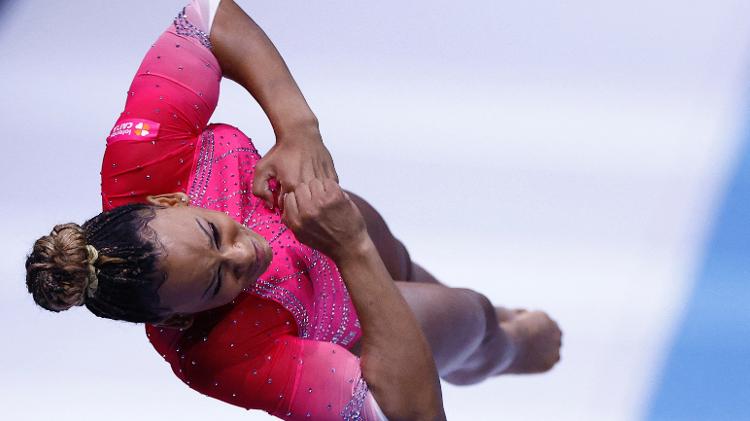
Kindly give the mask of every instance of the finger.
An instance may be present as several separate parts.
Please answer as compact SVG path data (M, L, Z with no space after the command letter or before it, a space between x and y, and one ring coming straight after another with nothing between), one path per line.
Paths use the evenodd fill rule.
M294 191L296 200L297 208L300 214L308 213L313 209L312 200L312 195L309 186L305 183L299 183Z
M253 179L252 193L256 196L263 200L268 208L273 208L273 194L269 186L269 180L274 176L272 171L258 170L256 167L256 172Z
M322 200L325 196L325 190L322 183L320 179L316 178L309 182L309 186L313 202L318 202Z
M298 209L296 197L294 192L291 192L284 195L284 212L282 218L285 224L290 227L299 227L299 209Z

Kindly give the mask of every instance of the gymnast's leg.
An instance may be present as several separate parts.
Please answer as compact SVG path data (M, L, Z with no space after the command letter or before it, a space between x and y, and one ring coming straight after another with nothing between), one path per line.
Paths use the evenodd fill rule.
M359 196L351 192L347 191L352 200L357 206L364 218L367 230L375 245L384 263L392 278L409 282L415 282L430 283L442 285L438 280L421 267L412 261L405 246L399 240L395 238L380 214L369 203Z
M420 324L429 342L442 379L455 384L472 384L502 373L530 373L547 371L559 360L560 332L555 323L545 313L497 308L483 295L472 290L446 287L422 267L412 262L404 245L394 237L378 212L362 198L354 194L348 193L365 218L367 230L393 279L405 280L396 283Z

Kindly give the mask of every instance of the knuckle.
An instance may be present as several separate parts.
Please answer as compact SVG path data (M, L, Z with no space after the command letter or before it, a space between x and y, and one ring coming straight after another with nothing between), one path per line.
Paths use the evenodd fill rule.
M337 203L336 197L334 195L330 194L324 194L320 199L321 206L326 208L330 208L331 207Z
M303 223L307 223L311 220L313 220L317 218L319 213L316 206L312 206L308 207L304 208L306 209L300 211L300 216Z

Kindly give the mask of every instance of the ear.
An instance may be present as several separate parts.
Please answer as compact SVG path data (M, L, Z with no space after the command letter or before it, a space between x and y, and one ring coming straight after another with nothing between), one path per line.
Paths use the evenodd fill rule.
M157 195L153 195L147 196L146 200L152 205L156 205L169 207L173 207L188 206L190 199L188 195L183 192L177 192L171 193Z
M192 326L194 319L195 318L191 315L173 314L161 322L153 324L156 326L182 330L187 329Z

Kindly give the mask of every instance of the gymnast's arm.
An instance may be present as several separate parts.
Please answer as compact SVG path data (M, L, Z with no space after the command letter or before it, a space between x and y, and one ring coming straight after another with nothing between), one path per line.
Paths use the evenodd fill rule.
M260 27L232 0L222 0L216 12L210 34L214 54L220 64L224 76L242 85L257 101L269 119L276 136L276 144L257 165L253 186L253 193L262 198L270 205L274 198L267 184L270 178L277 178L283 191L292 191L297 184L315 178L337 178L331 157L322 142L317 119L311 110L278 51Z
M393 282L365 228L364 221L356 206L334 181L328 180L314 180L309 184L300 184L295 191L285 195L284 221L294 232L299 240L329 255L337 264L357 310L363 331L361 361L362 374L383 413L391 420L434 420L445 419L436 367L428 344L414 316Z

